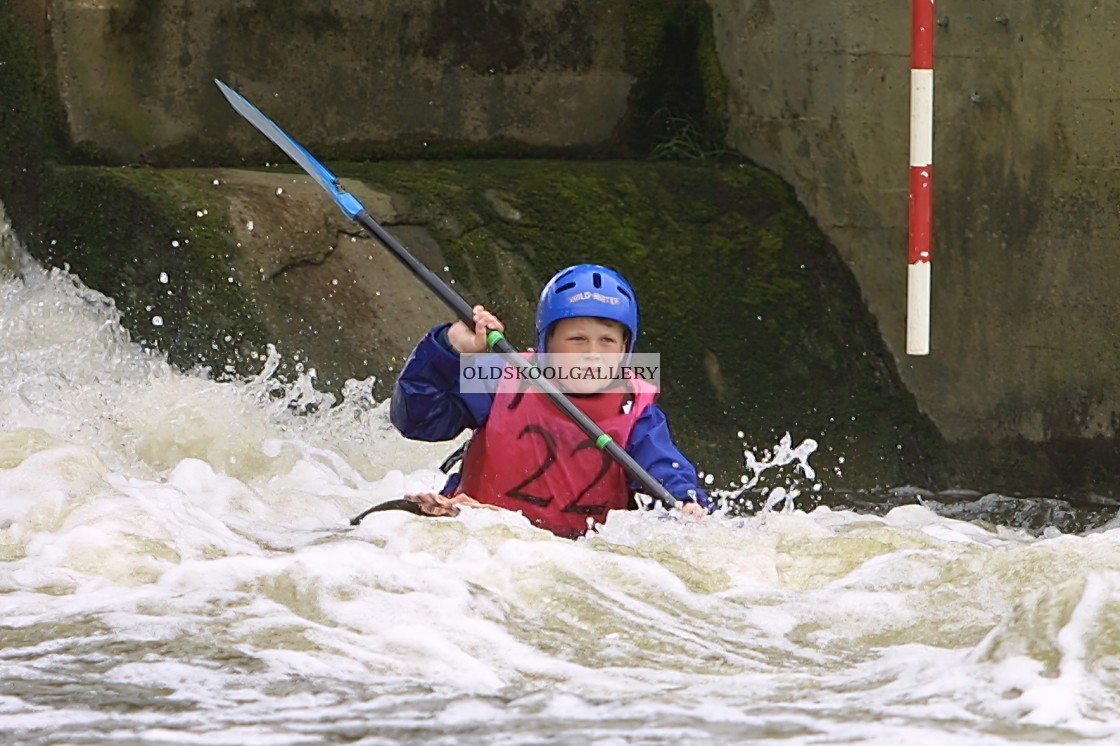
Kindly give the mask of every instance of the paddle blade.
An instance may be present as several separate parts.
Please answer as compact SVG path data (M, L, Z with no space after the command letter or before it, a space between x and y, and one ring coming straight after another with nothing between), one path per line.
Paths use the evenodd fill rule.
M393 510L400 510L418 515L423 515L420 507L418 503L402 498L390 500L377 504L349 520L351 525L357 526L364 518L372 513Z
M307 172L332 198L347 217L353 219L365 209L360 202L353 196L341 189L338 178L301 145L284 131L243 96L216 78L214 81L226 99L237 112L270 140L284 151L293 161Z

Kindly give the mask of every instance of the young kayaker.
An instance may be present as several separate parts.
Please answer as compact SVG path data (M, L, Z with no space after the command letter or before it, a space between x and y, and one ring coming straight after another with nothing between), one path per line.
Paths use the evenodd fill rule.
M516 376L497 376L491 382L463 381L461 357L487 351L486 332L504 329L500 320L483 306L475 306L472 328L461 321L436 327L417 345L398 378L391 403L391 422L407 438L428 441L451 440L467 429L473 430L459 474L453 474L441 494L427 493L407 496L428 515L455 515L462 504L519 510L535 525L574 539L605 520L609 511L638 507L633 494L639 486L547 397ZM629 363L638 337L639 312L635 292L623 276L608 267L583 263L558 272L544 287L538 308L536 361L597 360L616 365ZM674 444L664 412L655 404L657 388L644 380L632 377L608 381L587 380L573 382L567 397L675 497L686 514L704 515L714 508L711 500L698 483L696 469Z

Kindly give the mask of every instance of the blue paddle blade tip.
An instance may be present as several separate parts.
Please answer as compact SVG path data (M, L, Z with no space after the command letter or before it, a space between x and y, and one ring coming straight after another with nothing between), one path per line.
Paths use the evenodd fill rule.
M283 130L243 96L215 77L214 82L230 104L241 116L282 150L298 165L302 168L329 194L343 213L350 219L354 219L365 209L358 199L341 189L337 177L300 144Z

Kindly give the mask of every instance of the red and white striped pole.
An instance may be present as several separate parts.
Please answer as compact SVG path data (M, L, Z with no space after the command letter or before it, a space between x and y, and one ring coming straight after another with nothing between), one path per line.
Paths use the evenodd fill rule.
M907 317L907 355L929 355L932 239L933 159L933 85L935 16L933 0L912 0L912 46L910 124L909 214Z

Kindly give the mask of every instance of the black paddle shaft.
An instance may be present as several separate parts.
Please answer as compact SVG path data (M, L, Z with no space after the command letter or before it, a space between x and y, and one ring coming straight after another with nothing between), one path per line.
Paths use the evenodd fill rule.
M589 416L573 404L553 383L543 376L529 376L530 381L535 385L569 418L604 451L619 464L643 487L645 492L669 507L675 507L678 501L616 442L608 437L604 440L605 433ZM354 218L387 248L422 282L430 289L470 328L474 329L473 308L441 278L421 262L364 210ZM534 367L532 363L524 359L503 336L491 348L510 364L522 369Z

